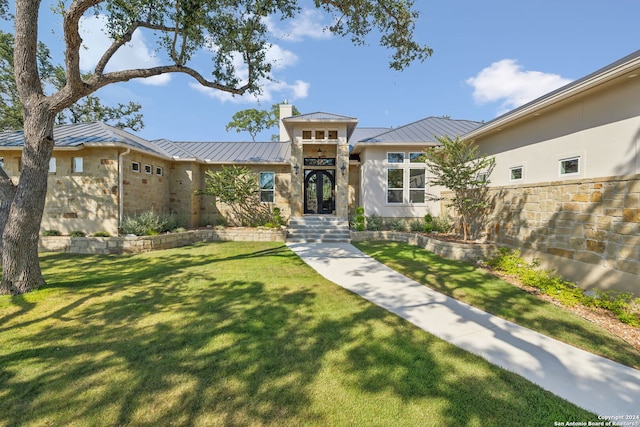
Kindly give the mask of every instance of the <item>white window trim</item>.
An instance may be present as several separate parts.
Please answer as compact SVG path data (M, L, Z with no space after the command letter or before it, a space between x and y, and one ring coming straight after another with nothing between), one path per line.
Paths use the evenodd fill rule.
M389 166L386 170L386 177L385 184L386 182L385 201L386 205L393 206L401 206L407 204L407 187L407 173L404 173L409 169L402 167L395 167ZM389 187L389 174L390 170L402 170L403 172L402 187ZM389 191L402 191L402 201L398 202L393 202L389 201ZM389 163L389 165L402 165L402 163Z
M156 175L159 176L163 176L163 168L161 167L156 167Z
M509 181L512 182L520 182L524 181L525 175L525 165L523 164L518 164L520 165L513 166L509 168ZM513 170L521 169L521 178L513 178L512 174Z
M388 151L390 152L386 152L385 159L386 164L389 165L403 165L408 162L407 161L407 157L406 152L394 151ZM390 162L389 159L389 155L392 154L401 154L403 158L403 162Z
M57 161L55 157L51 157L49 163L49 168L48 172L51 174L55 174L57 170Z
M84 171L84 166L83 157L72 157L72 172L75 173L83 173Z
M260 202L263 203L275 204L275 200L276 178L276 173L272 171L261 171L260 173L259 171L258 182L259 189L260 195ZM274 175L273 176L273 188L271 189L263 189L260 184L262 174L268 174L266 173ZM273 193L273 201L269 202L263 201L262 198L262 193L264 192L269 192Z
M132 172L136 173L140 173L140 163L138 162L133 161L132 160L131 167Z
M578 154L579 155L565 156L558 159L558 176L563 177L574 177L582 175L583 171L583 156ZM578 160L578 171L570 173L562 173L562 163L568 161L572 160Z
M144 166L144 170L145 174L151 175L153 173L153 169L152 165L146 164Z

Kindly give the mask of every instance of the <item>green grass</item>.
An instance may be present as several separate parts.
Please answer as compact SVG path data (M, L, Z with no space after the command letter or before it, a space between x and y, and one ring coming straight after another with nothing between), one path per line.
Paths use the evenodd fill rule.
M600 327L555 305L546 302L470 264L443 259L426 250L402 243L377 241L373 242L353 243L361 250L393 269L433 289L493 314L546 335L634 368L640 369L640 353L629 344Z
M49 285L23 296L0 296L0 426L82 426L233 425L406 426L445 425L483 426L501 425L551 425L558 420L596 420L595 416L484 360L452 346L323 279L283 245L268 243L215 243L131 256L86 256L48 253L42 256L42 268ZM443 264L442 268L455 272L462 267Z

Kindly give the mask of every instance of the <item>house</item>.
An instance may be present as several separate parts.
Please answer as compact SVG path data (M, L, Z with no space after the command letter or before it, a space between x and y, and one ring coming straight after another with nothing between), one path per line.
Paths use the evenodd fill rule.
M281 105L280 142L189 142L162 140L149 141L101 123L74 124L54 129L56 144L50 166L48 194L42 228L84 232L107 231L115 235L123 217L150 209L178 214L191 227L217 223L226 214L197 192L203 189L206 172L228 165L244 165L258 175L261 200L281 209L283 218L295 218L310 214L334 216L345 220L357 206L365 207L365 213L394 218L420 218L427 214L448 213L446 203L428 198L426 194L447 194L447 189L431 188L422 151L437 144L437 135L459 136L476 141L481 151L496 158L496 166L490 178L491 209L487 212L481 233L487 240L522 248L581 285L638 291L640 270L640 50L604 68L486 123L432 116L397 128L359 128L357 118L322 112L292 116L292 105ZM22 145L22 132L0 133L0 161L12 179L18 180Z

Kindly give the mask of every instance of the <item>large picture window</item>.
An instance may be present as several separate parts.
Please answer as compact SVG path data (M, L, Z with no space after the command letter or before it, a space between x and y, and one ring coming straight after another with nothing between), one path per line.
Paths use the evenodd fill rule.
M275 182L275 172L261 172L259 176L260 198L260 202L272 203L274 202Z
M387 172L387 203L403 203L404 183L404 169L396 168L390 168Z

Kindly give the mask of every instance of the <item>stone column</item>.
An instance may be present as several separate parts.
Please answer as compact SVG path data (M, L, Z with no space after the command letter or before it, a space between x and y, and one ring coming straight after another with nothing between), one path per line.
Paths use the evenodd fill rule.
M291 143L291 190L290 195L291 217L301 217L304 213L304 207L303 200L304 194L303 190L304 182L304 172L302 143L297 141ZM296 175L295 166L298 166L298 172Z
M341 143L337 145L336 166L336 216L341 219L348 219L349 190L349 146L345 143ZM343 171L343 165L344 167L344 174Z

